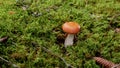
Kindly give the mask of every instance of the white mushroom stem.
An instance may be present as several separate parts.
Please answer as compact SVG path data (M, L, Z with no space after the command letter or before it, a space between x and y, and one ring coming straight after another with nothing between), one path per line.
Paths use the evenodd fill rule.
M75 34L68 34L65 40L64 45L65 47L73 45L74 35Z

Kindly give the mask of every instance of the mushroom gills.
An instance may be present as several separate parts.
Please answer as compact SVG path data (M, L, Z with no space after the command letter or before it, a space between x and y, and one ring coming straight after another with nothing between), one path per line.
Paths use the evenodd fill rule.
M73 44L74 36L74 34L68 34L65 40L64 45L65 47L70 46L74 45Z

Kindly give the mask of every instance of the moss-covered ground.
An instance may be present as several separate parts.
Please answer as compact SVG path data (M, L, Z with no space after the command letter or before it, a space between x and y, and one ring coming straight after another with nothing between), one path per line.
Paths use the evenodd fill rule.
M115 63L120 63L120 1L118 0L23 0L25 1L19 0L0 0L0 38L8 36L8 40L4 42L0 42L0 56L18 66L21 68L65 68L67 67L65 63L65 62L69 64L75 68L101 68L101 66L97 65L95 61L93 59L94 56L97 56L105 58ZM76 36L76 38L74 42L74 45L66 48L64 48L64 45L65 33L63 32L61 27L63 23L68 22L68 21L72 21L77 22L79 23L81 27L80 31ZM0 60L0 68L14 68L11 66L6 62L2 60ZM60 57L64 59L65 61L61 60ZM46 47L49 51L45 50Z

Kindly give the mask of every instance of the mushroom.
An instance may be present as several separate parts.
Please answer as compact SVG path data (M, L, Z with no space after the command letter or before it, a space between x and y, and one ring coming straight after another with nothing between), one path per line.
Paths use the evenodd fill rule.
M67 22L63 24L62 27L63 31L67 33L67 37L65 39L64 45L65 47L73 45L73 42L75 34L77 34L78 33L80 29L80 25L78 23L74 22Z

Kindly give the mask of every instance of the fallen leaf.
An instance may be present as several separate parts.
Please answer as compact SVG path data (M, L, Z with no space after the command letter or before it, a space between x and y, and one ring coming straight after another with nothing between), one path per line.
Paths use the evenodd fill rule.
M117 33L119 33L120 32L120 28L116 28L115 31Z
M14 13L16 12L12 11L7 12L11 15L16 14Z

